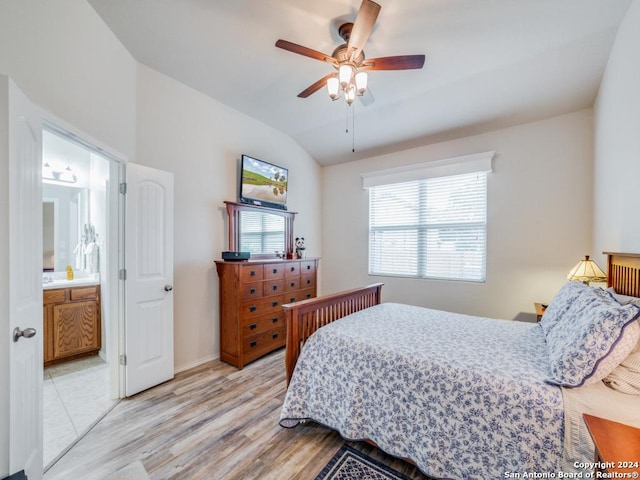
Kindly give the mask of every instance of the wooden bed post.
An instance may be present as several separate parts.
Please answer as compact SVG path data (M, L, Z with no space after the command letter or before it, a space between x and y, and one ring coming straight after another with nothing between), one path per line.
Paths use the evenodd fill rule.
M381 293L382 283L376 283L369 286L283 305L287 329L285 362L287 385L288 386L303 345L316 330L338 319L355 312L381 303Z

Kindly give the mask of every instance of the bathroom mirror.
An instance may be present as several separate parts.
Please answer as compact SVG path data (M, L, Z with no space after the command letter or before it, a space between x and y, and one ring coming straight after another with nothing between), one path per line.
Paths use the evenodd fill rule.
M293 223L296 212L291 212L283 210L231 202L225 202L229 216L229 249L233 251L251 252L251 258L276 258L280 256L290 256L293 252Z
M81 241L84 225L89 224L89 189L44 183L43 188L43 271L64 271L69 263L76 270L76 265L74 251Z

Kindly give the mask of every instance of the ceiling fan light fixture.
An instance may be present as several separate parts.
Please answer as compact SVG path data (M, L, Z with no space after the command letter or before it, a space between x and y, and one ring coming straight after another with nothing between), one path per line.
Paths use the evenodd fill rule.
M345 99L348 105L350 106L353 102L355 99L356 94L356 90L355 86L352 84L350 85L349 85L345 91Z
M361 71L355 74L355 81L357 93L360 97L361 96L365 93L367 87L368 79L367 73L363 71Z
M349 64L342 64L339 68L339 82L342 89L346 91L346 90L351 82L352 77L354 73L354 67Z
M334 76L327 79L327 87L328 93L331 99L335 101L340 97L340 86L339 79Z

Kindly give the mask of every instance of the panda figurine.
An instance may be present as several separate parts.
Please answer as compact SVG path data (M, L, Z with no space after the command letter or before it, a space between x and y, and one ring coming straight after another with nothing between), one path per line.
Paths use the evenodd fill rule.
M296 237L295 240L295 250L297 258L304 258L305 249L306 249L305 245L305 241L304 237Z

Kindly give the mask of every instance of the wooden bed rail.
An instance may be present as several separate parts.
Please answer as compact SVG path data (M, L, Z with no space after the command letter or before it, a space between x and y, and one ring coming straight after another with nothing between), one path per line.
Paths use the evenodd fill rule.
M347 315L381 303L381 293L382 283L377 283L364 287L283 305L286 319L287 334L286 341L286 354L285 359L287 386L288 386L303 345L307 340L317 329Z

